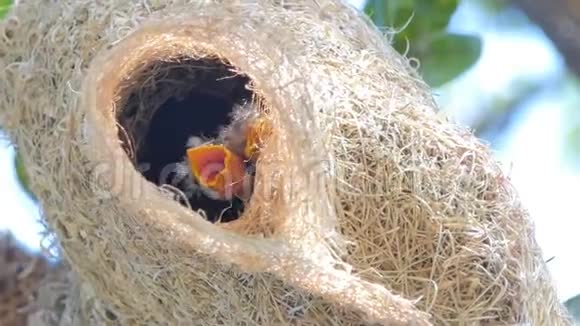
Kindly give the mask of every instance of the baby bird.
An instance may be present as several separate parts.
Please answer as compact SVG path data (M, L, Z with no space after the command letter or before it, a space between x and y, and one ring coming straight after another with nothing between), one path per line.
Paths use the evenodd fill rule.
M239 198L243 200L248 200L251 188L252 176L246 172L246 166L242 158L237 155L221 144L206 143L201 145L187 148L186 155L182 161L177 163L171 167L171 173L174 173L174 177L170 183L182 190L187 198L204 195L211 199L219 201L231 201L235 198Z
M210 197L214 199L227 200L232 200L235 196L244 198L244 181L246 178L245 166L242 158L231 151L223 145L213 145L209 144L187 149L187 156L191 167L192 175L200 185L202 190Z
M193 192L197 189L201 190L205 195L215 200L230 201L236 198L247 201L253 192L253 170L265 137L271 132L265 119L248 103L240 105L236 105L230 117L232 123L221 128L216 139L209 139L197 136L190 137L186 145L186 158L179 167L180 175L187 179L186 186L189 192Z
M259 151L263 145L264 139L270 134L271 130L264 116L257 111L249 101L241 105L236 104L230 116L231 124L221 128L217 140L238 155L244 157L244 159L255 164L258 158Z

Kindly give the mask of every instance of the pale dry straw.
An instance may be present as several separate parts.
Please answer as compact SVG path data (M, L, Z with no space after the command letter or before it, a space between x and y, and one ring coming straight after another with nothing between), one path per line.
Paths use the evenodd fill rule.
M70 293L82 307L94 304L92 309L71 309L101 323L142 324L311 325L378 323L388 325L447 325L499 324L570 325L566 312L558 300L533 235L533 227L507 177L493 159L490 150L466 130L438 116L430 92L400 55L389 46L385 38L360 13L336 0L270 1L112 1L69 0L54 2L21 1L0 32L0 122L24 156L33 189L42 204L46 220L57 235L66 259L80 279ZM228 94L228 82L212 84L210 78L226 64L251 80L250 87L266 109L277 132L267 143L257 170L256 192L241 218L231 223L210 224L140 176L133 162L155 110L169 97L182 96L193 88ZM136 107L138 119L122 121L123 111Z

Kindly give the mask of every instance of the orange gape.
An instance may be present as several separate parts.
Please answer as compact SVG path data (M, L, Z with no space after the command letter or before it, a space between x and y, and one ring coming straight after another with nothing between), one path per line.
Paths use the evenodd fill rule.
M244 150L244 155L246 158L255 162L257 160L259 152L263 144L265 138L269 136L272 132L272 128L268 122L265 118L258 118L251 123L246 132L246 142Z
M193 175L203 188L210 191L216 199L231 200L233 197L241 194L243 190L243 183L245 175L245 166L242 158L241 158L222 145L204 145L188 149L187 154Z

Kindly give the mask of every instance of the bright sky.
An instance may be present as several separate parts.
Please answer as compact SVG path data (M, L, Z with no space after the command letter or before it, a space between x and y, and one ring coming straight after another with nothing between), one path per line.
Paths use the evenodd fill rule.
M518 125L510 130L503 143L496 148L498 159L505 163L506 169L513 163L511 175L513 181L536 224L536 235L546 258L556 256L549 266L563 300L580 293L580 264L576 263L580 246L580 221L577 217L578 205L577 195L580 191L580 170L570 170L562 159L563 135L560 130L566 103L561 100L562 94L555 91L538 95L535 101L529 103L530 109L518 118ZM461 109L473 107L469 103L478 97L497 92L506 92L515 78L544 78L561 74L563 70L562 60L546 38L538 29L517 27L512 29L498 28L497 23L474 10L469 1L465 1L452 21L450 29L456 31L483 33L484 45L482 58L474 68L461 77L461 84L451 85L442 90L442 100L446 105L446 111L461 121L469 121L473 111ZM39 211L18 185L13 166L13 150L4 142L0 141L0 206L2 210L0 217L0 229L9 228L31 248L38 248L40 227L36 222L39 218ZM453 92L455 87L461 87L461 92ZM350 0L357 5L363 0ZM453 93L462 95L448 96Z
M34 249L39 248L39 238L38 233L42 231L42 227L37 222L40 217L40 211L26 193L23 192L17 178L13 163L14 157L14 152L12 147L0 136L0 206L1 210L0 217L0 229L9 229L20 239L26 244Z

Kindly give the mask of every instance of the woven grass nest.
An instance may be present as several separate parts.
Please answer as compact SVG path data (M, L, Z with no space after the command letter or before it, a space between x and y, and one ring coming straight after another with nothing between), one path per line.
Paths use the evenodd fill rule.
M571 325L564 308L560 305L533 234L533 227L513 188L486 146L465 129L455 125L438 114L429 90L372 24L357 11L337 0L265 1L175 1L65 0L56 2L20 1L0 30L0 123L21 151L33 189L41 202L46 220L57 237L65 259L78 278L74 303L92 309L90 320L97 324L272 325L514 325ZM257 163L253 197L216 224L205 219L220 209L200 202L179 202L155 177L163 167L181 157L184 138L190 132L214 132L236 102L253 99L266 112L274 130ZM81 314L87 309L69 309Z

